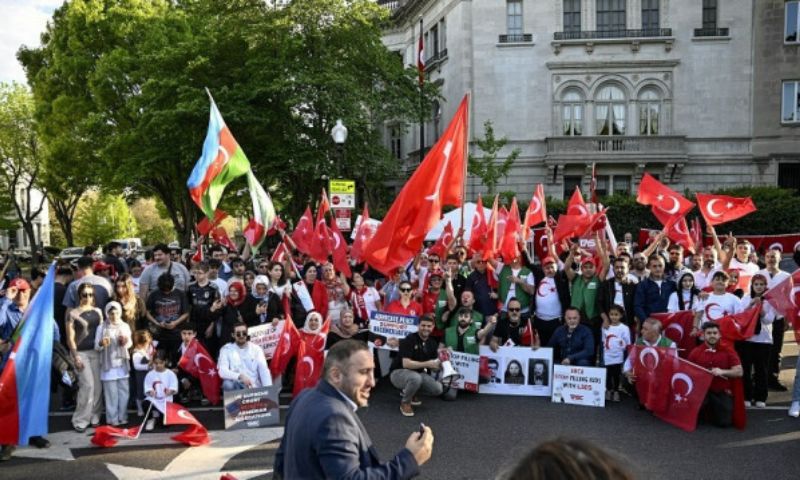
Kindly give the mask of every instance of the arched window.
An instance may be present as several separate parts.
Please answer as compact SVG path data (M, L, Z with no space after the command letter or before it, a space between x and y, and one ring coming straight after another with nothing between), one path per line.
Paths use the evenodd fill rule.
M626 103L624 92L619 87L612 85L607 85L599 90L595 98L595 115L596 131L597 135L625 135Z
M651 88L643 90L639 96L639 135L658 135L660 123L661 103L661 98L657 91Z
M584 101L582 96L577 90L569 90L562 96L562 115L563 127L562 131L564 136L580 136L583 132L583 107Z

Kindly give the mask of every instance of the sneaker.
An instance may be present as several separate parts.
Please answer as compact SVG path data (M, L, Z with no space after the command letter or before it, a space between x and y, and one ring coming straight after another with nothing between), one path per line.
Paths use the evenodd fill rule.
M758 408L764 408L766 407L766 403L762 401L756 401L755 403L755 407Z
M149 419L148 419L145 425L145 429L146 431L150 431L154 430L155 426L155 420L151 418Z
M47 439L40 436L34 436L29 438L29 444L39 449L45 449L50 447L51 445Z
M608 389L605 393L605 400L607 401L611 401L612 396L612 392L609 390Z
M16 446L12 445L3 445L1 450L0 451L0 461L7 461L11 459L13 453L16 449Z
M752 406L752 402L750 401L745 401L744 403L745 407L750 407Z
M409 417L414 416L415 414L411 404L407 403L401 402L400 406L400 410L403 415Z
M613 391L612 394L611 398L613 402L620 402L620 395L618 391Z
M790 416L796 418L800 417L800 401L793 401L789 409L788 414Z
M410 402L412 406L421 406L422 404L421 400L419 400L415 395Z
M788 388L775 379L774 381L770 381L768 385L769 390L775 391L784 392L788 391Z
M137 414L139 417L143 417L144 416L144 412L142 408L138 407L140 408L137 408Z
M86 429L85 425L84 427L74 426L74 430L78 433L84 433Z
M93 419L92 417L90 424L92 427L96 427L100 425L100 417L94 417Z

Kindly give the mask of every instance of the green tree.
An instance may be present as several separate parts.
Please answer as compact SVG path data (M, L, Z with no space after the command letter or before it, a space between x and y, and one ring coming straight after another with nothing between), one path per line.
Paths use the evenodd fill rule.
M40 183L43 168L42 163L44 152L36 131L34 116L34 104L32 96L26 87L16 83L10 84L0 83L0 187L13 208L30 246L34 267L38 265L36 251L38 246L35 231L34 222L43 210L45 200Z
M169 243L175 239L175 231L171 222L168 218L165 207L154 198L143 198L135 201L131 207L131 211L136 221L138 228L138 235L141 239L144 245L153 245L159 243Z
M518 148L513 149L506 158L498 163L498 154L505 147L508 142L507 137L496 139L492 122L488 119L484 124L484 138L475 142L480 150L484 153L482 156L476 156L470 155L468 163L468 173L476 176L480 178L487 189L487 193L490 195L494 193L497 186L501 179L507 176L513 164L519 156L520 152Z
M407 122L419 116L414 73L381 44L381 28L388 11L367 0L299 0L282 9L271 9L261 0L72 0L57 10L38 49L22 49L18 54L35 93L41 123L57 125L70 116L76 125L73 135L79 139L64 146L82 164L91 161L99 166L96 178L102 187L143 197L155 196L163 203L182 244L188 244L199 212L188 196L186 180L201 151L207 127L209 105L203 88L210 88L231 131L248 156L259 179L287 209L286 216L295 218L323 185L323 177L338 174L360 179L371 201L377 202L383 182L397 167L381 143L378 127L388 120ZM345 164L336 163L330 130L337 118L342 118L350 131ZM425 94L433 101L436 88L428 86ZM233 190L245 187L243 178L228 188ZM53 132L67 132L65 124Z
M115 238L127 238L136 236L138 228L136 221L124 198L120 195L92 192L84 197L78 206L74 230L76 242L81 245L102 245Z

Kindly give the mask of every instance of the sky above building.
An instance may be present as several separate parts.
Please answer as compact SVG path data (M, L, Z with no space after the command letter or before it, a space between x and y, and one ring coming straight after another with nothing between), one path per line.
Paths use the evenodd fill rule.
M25 75L22 67L16 59L16 53L22 44L31 47L40 46L40 35L44 30L55 9L62 4L64 0L0 0L0 18L5 26L0 29L0 82L13 82L26 83Z

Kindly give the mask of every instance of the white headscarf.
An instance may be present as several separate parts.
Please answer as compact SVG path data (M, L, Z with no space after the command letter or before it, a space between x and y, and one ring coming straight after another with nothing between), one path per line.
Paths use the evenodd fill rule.
M256 298L261 299L265 299L268 295L268 293L264 295L260 296L257 294L256 285L263 284L267 288L267 292L269 292L270 284L269 278L264 275L257 275L254 280L251 290L252 295Z

